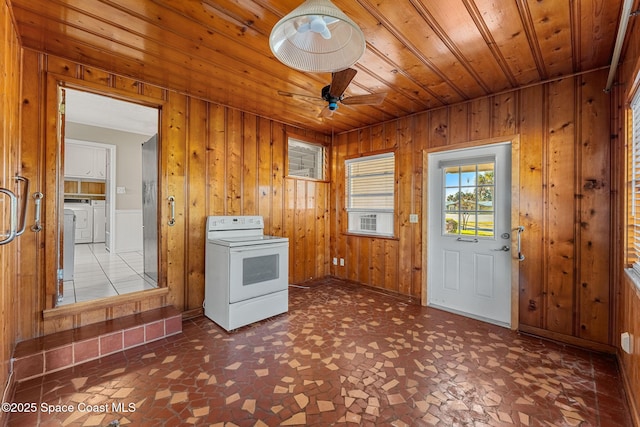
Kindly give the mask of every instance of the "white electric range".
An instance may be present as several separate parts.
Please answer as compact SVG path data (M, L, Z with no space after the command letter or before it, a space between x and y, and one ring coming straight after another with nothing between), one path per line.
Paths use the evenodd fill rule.
M207 220L206 230L207 234L206 253L204 315L228 331L288 311L288 239L283 237L263 235L264 221L261 216L209 216Z

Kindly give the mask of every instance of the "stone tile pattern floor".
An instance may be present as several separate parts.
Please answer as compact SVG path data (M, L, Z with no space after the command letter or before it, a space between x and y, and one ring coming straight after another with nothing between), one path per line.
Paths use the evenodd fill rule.
M311 283L307 289L291 288L289 312L228 333L204 317L182 323L184 333L19 384L13 402L36 403L36 412L10 415L9 426L105 426L117 420L119 425L150 426L210 425L214 426L343 425L382 426L632 426L615 358L522 335L507 329L408 303L405 299L331 279ZM63 404L72 406L74 411L45 413L40 409Z

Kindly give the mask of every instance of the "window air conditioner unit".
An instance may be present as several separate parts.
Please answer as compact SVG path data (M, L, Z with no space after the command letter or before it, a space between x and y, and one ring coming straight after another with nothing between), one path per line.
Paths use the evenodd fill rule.
M360 230L365 231L377 231L377 215L375 214L365 214L360 216Z

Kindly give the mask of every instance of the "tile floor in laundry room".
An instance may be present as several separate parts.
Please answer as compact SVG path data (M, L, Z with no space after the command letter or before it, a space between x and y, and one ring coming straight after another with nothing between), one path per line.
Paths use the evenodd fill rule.
M387 426L632 426L615 358L527 336L500 327L412 304L402 298L332 279L311 282L307 288L290 287L290 312L228 333L204 317L183 322L183 333L91 362L18 384L13 402L35 403L36 412L11 415L9 426L104 426L108 425L159 426L211 425L216 426L340 425ZM67 413L52 405L67 405L74 410Z
M59 305L64 305L130 293L149 289L153 289L157 287L156 283L144 275L144 260L142 251L136 251L113 253L107 250L104 243L86 243L75 245L74 268L74 280L64 280L64 296Z

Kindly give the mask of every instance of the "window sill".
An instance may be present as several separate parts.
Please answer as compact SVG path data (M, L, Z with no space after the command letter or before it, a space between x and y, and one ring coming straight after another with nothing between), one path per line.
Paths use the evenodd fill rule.
M307 177L291 175L287 175L283 177L286 179L293 180L308 181L326 184L330 184L330 181L323 179L319 179L311 177Z
M399 238L395 236L387 235L370 234L362 233L348 232L344 232L341 234L345 236L358 237L376 239L388 240L392 240L399 241Z

